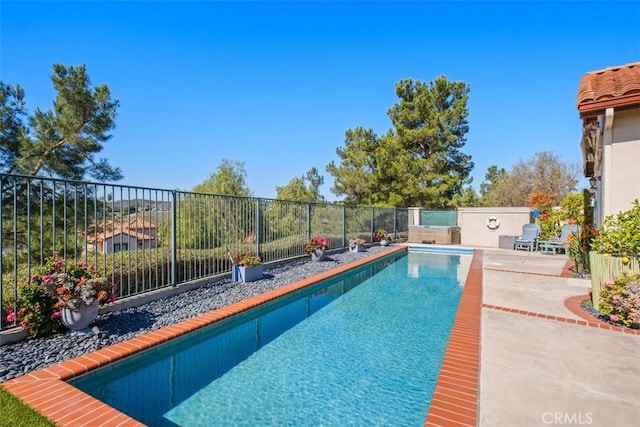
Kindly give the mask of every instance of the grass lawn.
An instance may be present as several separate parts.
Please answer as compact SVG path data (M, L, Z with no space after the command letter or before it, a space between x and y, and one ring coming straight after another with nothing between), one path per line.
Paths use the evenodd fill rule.
M28 427L51 426L55 426L55 424L34 410L23 403L0 386L0 427Z

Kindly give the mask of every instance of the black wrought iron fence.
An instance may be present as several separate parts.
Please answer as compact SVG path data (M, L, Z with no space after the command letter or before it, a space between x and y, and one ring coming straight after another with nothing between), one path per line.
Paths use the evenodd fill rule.
M274 262L304 255L304 245L312 236L321 235L328 238L333 249L345 247L351 237L360 237L372 243L375 230L382 228L406 238L408 229L408 213L406 209L368 207L326 203L308 203L292 201L195 193L172 190L100 183L72 181L40 177L0 174L0 186L2 190L2 209L0 217L0 273L2 277L0 329L15 326L4 315L9 308L15 310L20 288L55 252L66 261L92 264L116 284L118 297L123 298L190 281L206 279L232 270L229 254L251 251L260 256L264 262Z

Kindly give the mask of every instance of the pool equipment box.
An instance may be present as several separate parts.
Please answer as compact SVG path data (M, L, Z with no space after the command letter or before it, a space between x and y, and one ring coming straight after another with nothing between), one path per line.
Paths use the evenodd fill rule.
M509 249L513 250L514 249L515 241L518 237L519 236L511 235L499 235L499 248L504 249Z
M460 234L460 227L456 226L426 226L410 225L408 228L408 243L421 243L424 241L429 241L438 244L449 245L460 244L461 239Z

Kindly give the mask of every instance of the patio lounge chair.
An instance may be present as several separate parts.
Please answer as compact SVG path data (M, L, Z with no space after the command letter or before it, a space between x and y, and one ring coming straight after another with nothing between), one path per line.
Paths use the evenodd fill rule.
M540 226L537 224L533 224L529 223L524 225L523 224L522 235L514 240L514 250L521 250L534 251L536 248L537 240L540 234Z
M578 233L579 229L578 225L574 224L567 224L562 227L561 234L559 238L553 238L546 241L538 241L538 247L541 253L549 254L551 253L555 255L559 252L567 253L567 246L568 240L570 235L574 233Z

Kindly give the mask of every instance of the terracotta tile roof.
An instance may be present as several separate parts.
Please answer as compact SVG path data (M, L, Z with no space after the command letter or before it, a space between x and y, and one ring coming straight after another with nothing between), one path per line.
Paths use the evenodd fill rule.
M146 234L125 229L116 228L114 231L107 231L103 233L99 233L98 235L87 235L87 243L101 242L109 238L115 237L119 235L127 235L135 238L139 240L147 240L151 241L156 239L153 236Z
M587 112L595 112L603 110L610 107L619 107L633 105L640 105L640 62L635 62L621 66L609 67L602 70L592 71L585 74L582 78L579 86L577 100L577 108L582 113Z
M136 219L132 219L127 223L123 223L108 221L104 224L98 224L87 228L87 243L94 243L96 240L100 242L112 237L122 234L136 238L139 240L156 240L150 233L157 229L157 225L146 220Z
M156 224L153 223L148 220L144 219L145 220L138 218L131 218L128 224L123 224L123 228L136 229L140 228L145 229L153 229L157 228Z

